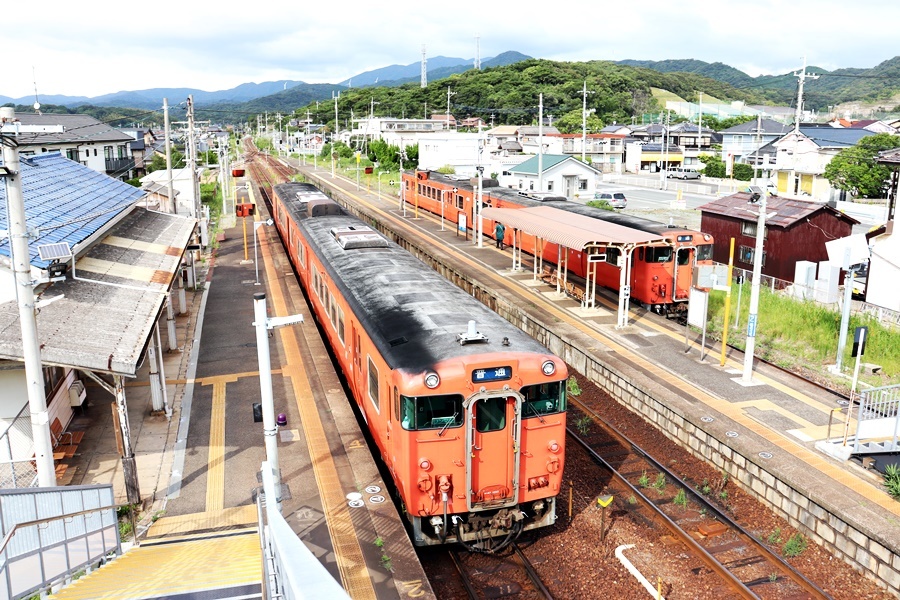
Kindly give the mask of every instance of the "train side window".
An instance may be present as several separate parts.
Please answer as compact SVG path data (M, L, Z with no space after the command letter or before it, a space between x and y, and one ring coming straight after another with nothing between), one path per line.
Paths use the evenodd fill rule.
M457 195L456 198L456 208L460 210L464 208L464 197L461 195Z
M618 266L618 262L619 258L621 252L619 248L608 247L606 251L606 262L611 265Z
M397 387L393 387L393 402L394 420L398 422L400 421L400 400L399 391Z
M371 401L377 412L380 412L379 381L379 376L378 371L371 358L367 356L368 382L368 394Z
M672 260L672 247L652 247L647 249L646 255L646 261L650 263L666 263Z
M566 411L566 398L564 382L557 381L523 387L521 391L525 399L523 410L524 419L553 413Z
M463 421L463 395L451 395L419 396L414 397L400 396L400 413L398 419L405 430L418 430L439 429L462 426Z
M644 249L645 248L642 247L638 248L637 256L639 261L643 261L644 259Z
M314 269L313 272L313 288L314 292L318 297L319 293L319 276L318 271Z
M343 346L345 343L345 333L344 314L342 308L337 304L337 326L336 326L339 339Z
M505 428L507 398L504 396L485 399L476 403L475 418L476 431L482 433L501 430Z
M338 306L330 292L329 293L330 317L331 322L336 331L337 328L337 312Z

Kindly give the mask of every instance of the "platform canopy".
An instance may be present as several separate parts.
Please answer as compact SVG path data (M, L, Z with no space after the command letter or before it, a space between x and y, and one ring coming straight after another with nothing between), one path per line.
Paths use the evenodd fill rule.
M637 245L667 242L662 236L551 207L537 207L518 209L485 207L482 213L484 218L500 222L509 227L571 249L582 250L593 247Z

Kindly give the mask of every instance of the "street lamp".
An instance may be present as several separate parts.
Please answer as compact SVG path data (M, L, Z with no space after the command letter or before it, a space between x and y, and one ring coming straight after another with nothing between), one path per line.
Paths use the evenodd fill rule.
M260 285L259 278L258 258L257 245L257 229L261 226L265 225L270 226L274 224L274 221L270 218L265 221L255 221L253 225L254 241L254 259L256 274L256 280L255 285Z
M746 384L752 383L752 375L753 357L757 324L762 262L766 219L774 217L776 213L766 214L766 200L767 194L766 190L752 185L750 203L755 204L759 201L756 237L752 277L752 283L750 299L743 373L742 382Z

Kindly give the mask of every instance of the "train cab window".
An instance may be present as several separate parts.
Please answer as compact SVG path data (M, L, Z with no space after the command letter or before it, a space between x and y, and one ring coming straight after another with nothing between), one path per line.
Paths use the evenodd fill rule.
M645 248L641 247L637 249L637 258L640 262L644 260L644 249Z
M475 406L475 420L476 430L481 433L501 430L505 428L507 397L499 397L489 398L477 402Z
M439 429L462 426L463 421L463 395L436 395L434 396L400 396L400 422L403 428L409 430L418 430Z
M379 381L378 371L371 358L367 358L368 380L368 394L371 401L376 410L380 413Z
M529 418L554 413L562 412L566 410L566 398L564 382L557 381L523 387L521 391L525 398L525 402L523 408L523 418Z
M681 248L677 251L676 256L677 264L680 266L685 266L690 264L691 253L689 248Z
M696 251L696 261L703 261L712 260L713 254L713 244L705 244L697 246Z
M651 263L666 263L672 261L672 247L653 247L647 248L645 255L646 262Z

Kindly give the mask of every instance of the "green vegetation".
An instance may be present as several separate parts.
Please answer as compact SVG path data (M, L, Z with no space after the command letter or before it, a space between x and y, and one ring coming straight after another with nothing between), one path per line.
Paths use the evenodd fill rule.
M808 543L805 537L799 533L795 533L785 544L782 549L782 554L786 557L791 558L796 557L803 553L806 550Z
M586 202L586 205L590 207L606 210L613 211L614 209L608 201L604 200L591 200Z
M782 540L781 535L781 528L777 527L768 535L767 542L772 545L780 544Z
M385 543L382 537L378 536L374 542L375 546L381 550L381 555L380 560L382 568L388 571L392 571L392 561L391 557L387 554L384 547Z
M667 484L666 476L661 472L657 474L652 487L662 494Z
M688 501L686 493L684 489L679 489L679 490L673 500L674 504L684 509L687 507Z
M884 484L888 493L896 500L900 501L900 467L896 464L890 464L885 467L884 480Z
M837 309L808 300L798 300L780 292L774 292L767 286L761 286L759 302L759 326L756 333L756 355L784 368L802 371L811 369L821 372L821 366L835 363L840 330L841 314ZM852 315L848 329L851 338L856 327L867 326L869 330L866 346L865 362L881 365L883 370L877 374L860 372L860 380L870 385L881 386L900 383L900 346L897 342L897 334L867 315ZM741 286L734 284L732 290L729 343L740 349L744 348L751 286L748 282ZM725 292L714 291L710 293L707 335L721 339L724 316ZM851 358L852 344L847 345L842 361L846 365L852 365L855 359ZM735 321L735 314L739 292L741 313ZM832 383L849 387L849 381L839 380Z
M164 156L155 152L147 168L147 173L166 169L166 160ZM177 169L184 168L186 165L185 155L181 152L173 148L171 154L172 168Z
M645 488L649 487L650 483L649 477L647 476L646 471L643 471L642 474L638 480L638 484L641 488Z
M574 376L570 376L567 381L566 388L567 394L576 397L580 395L582 391L575 377Z
M575 426L581 435L585 435L588 433L591 422L591 418L587 416L582 416L575 421Z
M824 176L834 188L846 191L857 197L870 198L883 198L885 194L883 188L890 175L891 170L889 166L875 163L875 158L879 152L896 148L900 146L895 135L880 133L860 139L855 146L841 150L826 166Z

